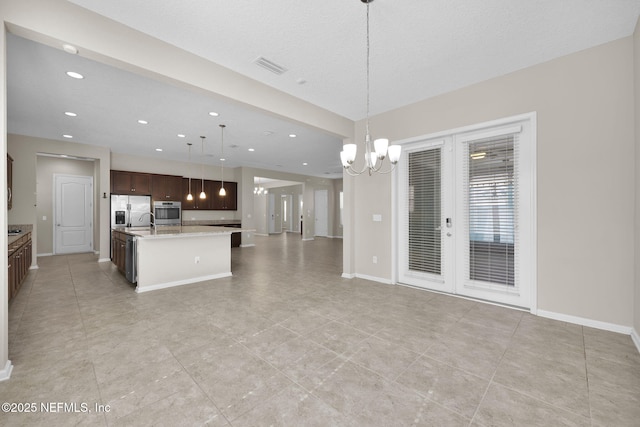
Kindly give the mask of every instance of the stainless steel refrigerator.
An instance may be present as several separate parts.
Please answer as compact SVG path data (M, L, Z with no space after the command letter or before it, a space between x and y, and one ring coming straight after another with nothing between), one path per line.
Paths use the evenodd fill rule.
M151 196L111 195L111 227L123 227L150 226Z

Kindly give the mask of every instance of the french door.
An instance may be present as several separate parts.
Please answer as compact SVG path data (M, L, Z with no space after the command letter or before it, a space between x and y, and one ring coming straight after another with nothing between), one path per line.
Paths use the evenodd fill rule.
M535 161L534 116L502 123L460 130L435 138L426 138L405 145L398 181L398 281L409 285L521 307L531 308L534 303L535 272L534 195L533 165Z

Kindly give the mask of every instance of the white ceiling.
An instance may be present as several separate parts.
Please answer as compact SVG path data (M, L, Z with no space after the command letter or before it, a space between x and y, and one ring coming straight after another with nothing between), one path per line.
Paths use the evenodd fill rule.
M151 148L162 147L172 159L185 155L185 140L178 141L175 135L182 132L199 147L198 135L206 134L211 164L218 164L219 136L217 124L226 123L225 145L238 145L227 154L228 166L244 165L318 176L341 176L338 155L341 143L338 138L266 115L99 64L13 36L8 39L8 131L60 140L62 133L74 132L74 140L111 147L113 151L149 156ZM371 42L371 115L379 113L633 34L640 10L640 0L548 0L526 1L502 0L376 0L370 4ZM192 0L186 3L173 0L70 0L76 4L352 120L364 119L366 113L365 58L365 5L359 0L324 0L313 2L294 0ZM260 55L289 70L278 76L252 63ZM75 65L89 74L79 85L59 72ZM74 108L80 111L71 126L62 112ZM214 119L201 113L218 109L222 116ZM139 117L150 121L148 127L134 123ZM289 139L288 133L297 133L299 138ZM246 152L250 145L257 150L253 153Z

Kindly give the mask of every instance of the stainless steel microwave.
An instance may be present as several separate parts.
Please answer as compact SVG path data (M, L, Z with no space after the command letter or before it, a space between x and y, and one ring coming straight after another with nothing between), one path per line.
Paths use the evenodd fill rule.
M158 201L154 203L154 219L156 225L181 225L181 202L175 201Z

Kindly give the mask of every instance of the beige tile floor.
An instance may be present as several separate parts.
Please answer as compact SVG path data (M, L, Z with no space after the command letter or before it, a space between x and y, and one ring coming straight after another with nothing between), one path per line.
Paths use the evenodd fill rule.
M232 249L234 277L137 295L109 263L96 263L96 257L88 254L39 258L40 269L32 272L9 310L9 347L14 369L11 379L0 384L0 402L36 403L38 413L0 413L0 425L86 425L343 426L491 426L496 425L539 426L640 426L640 356L630 337L540 318L521 312L405 287L341 278L342 241L328 238L303 243L296 234L257 238L257 247ZM90 412L41 412L41 402L86 404ZM95 405L109 405L109 412L97 412Z

